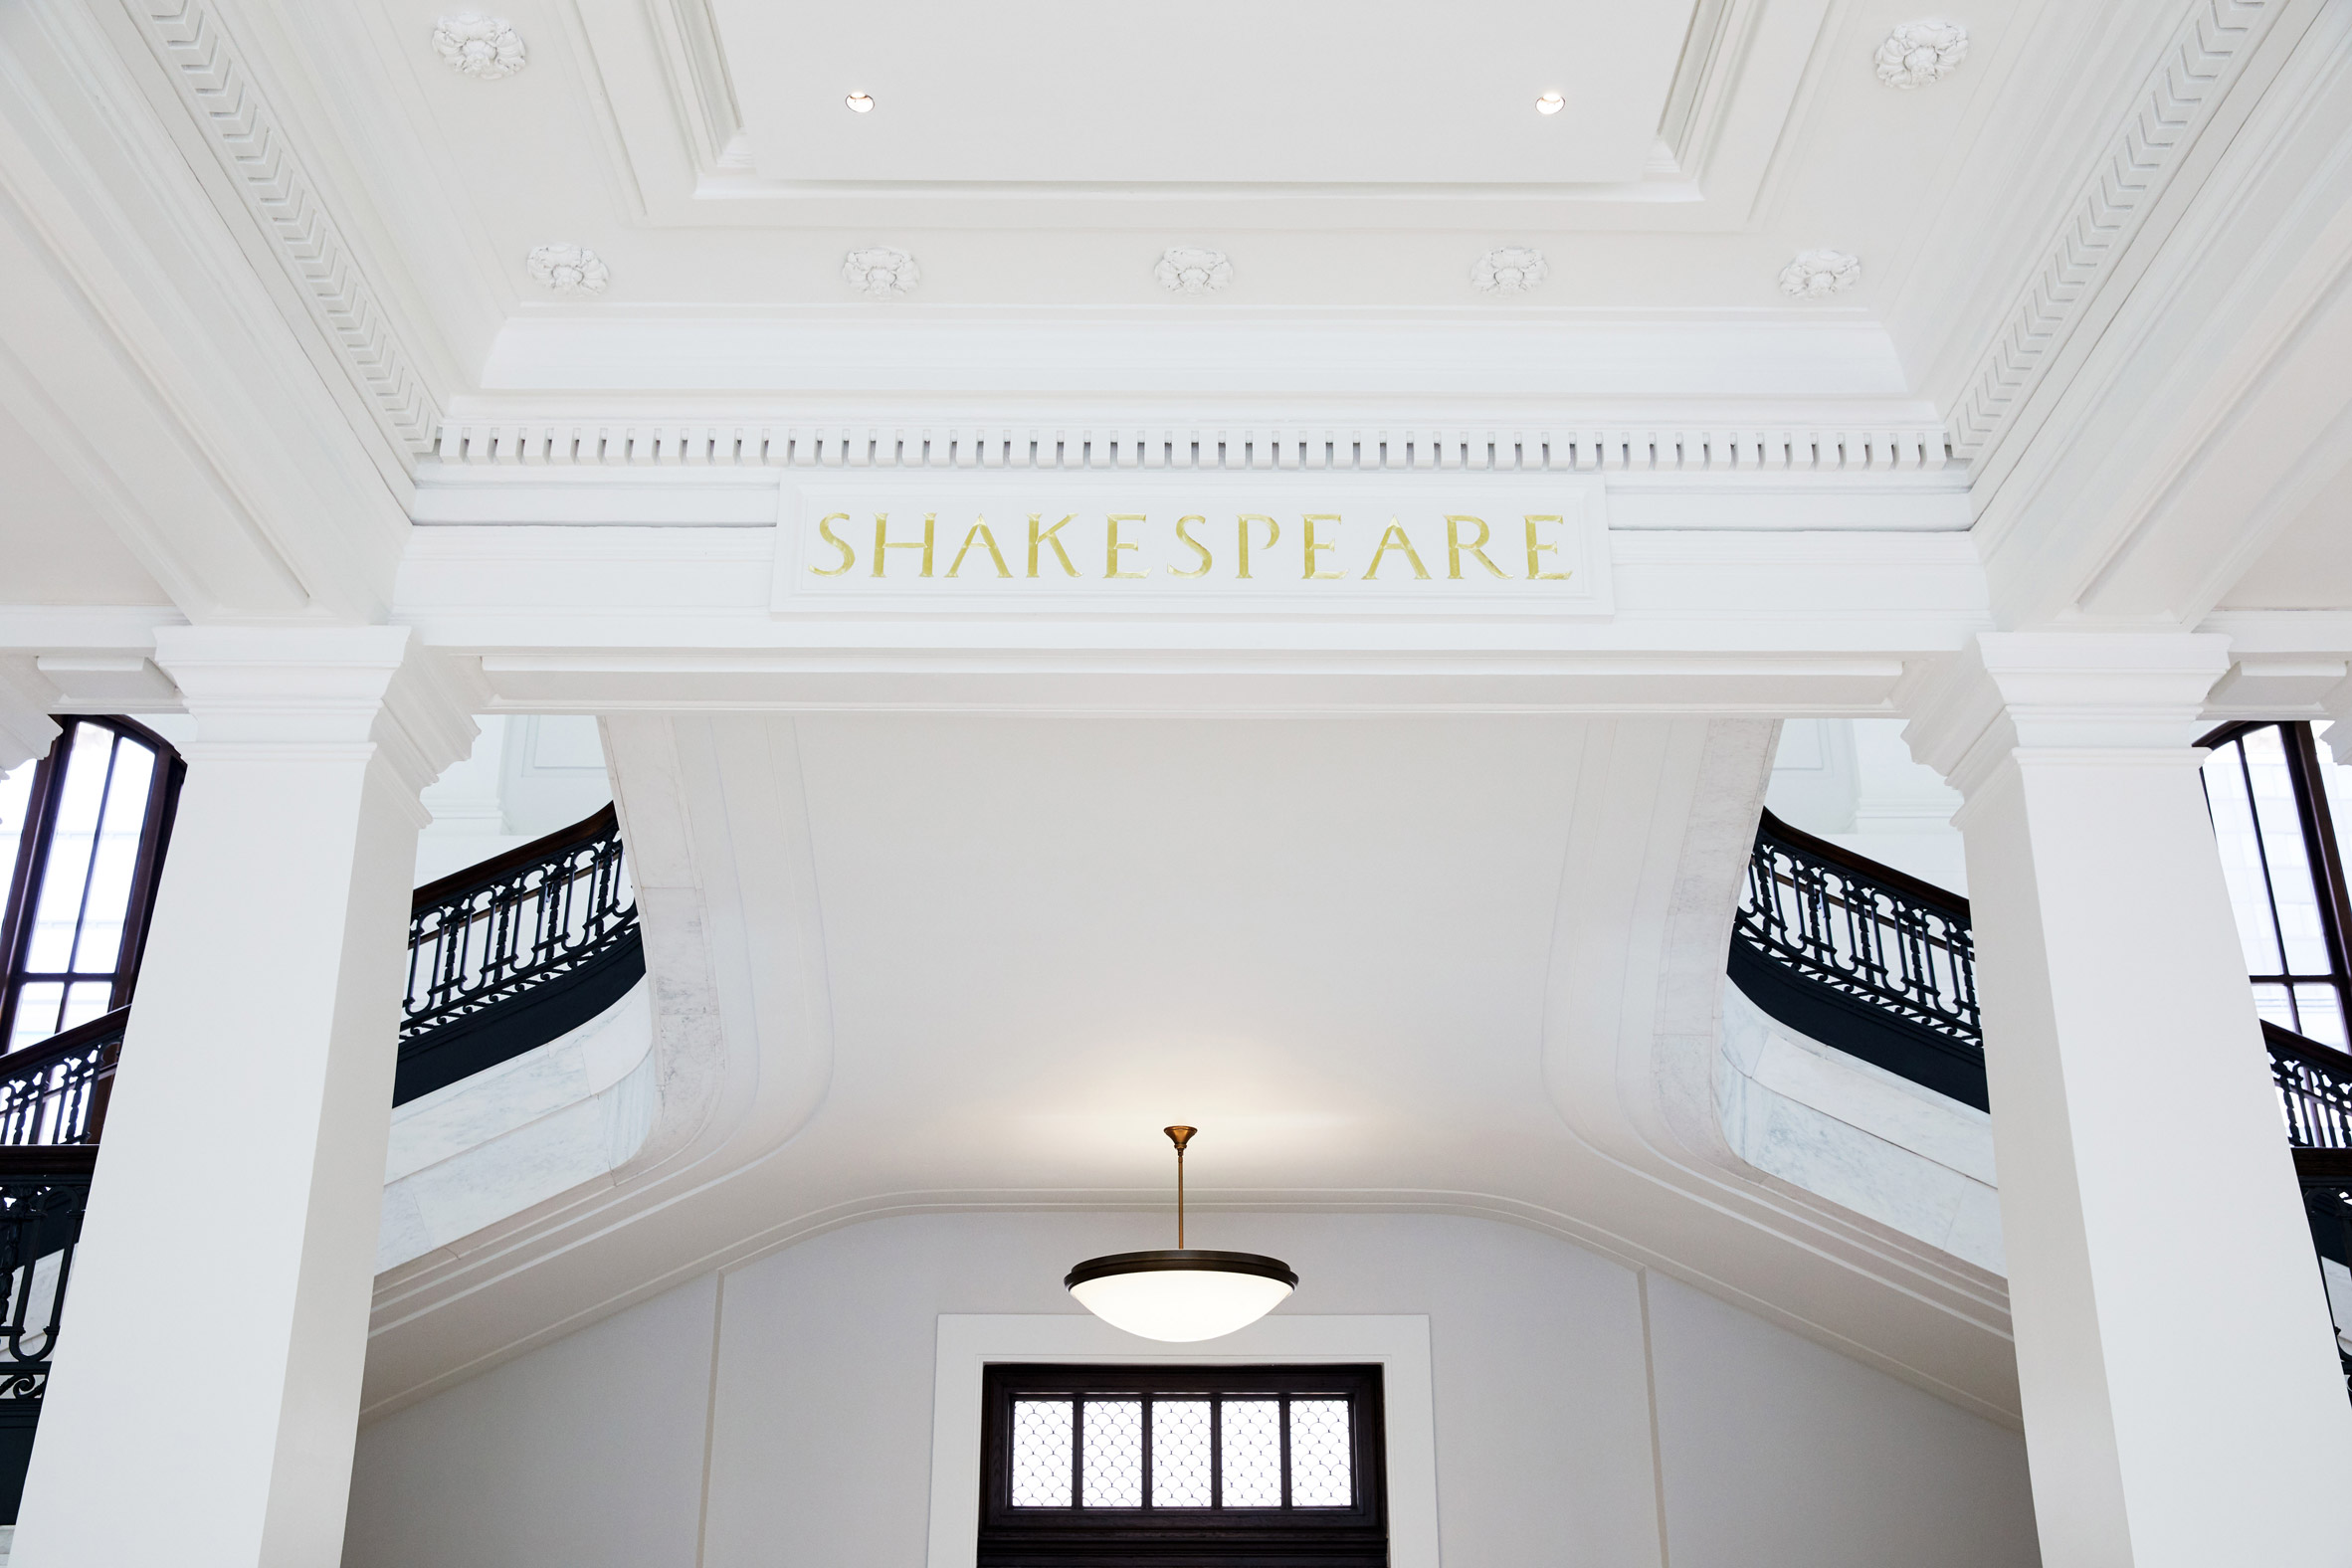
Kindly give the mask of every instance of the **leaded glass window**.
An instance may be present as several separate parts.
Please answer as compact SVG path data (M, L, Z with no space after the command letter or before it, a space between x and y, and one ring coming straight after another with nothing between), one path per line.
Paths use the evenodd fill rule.
M2203 769L2204 784L2258 1013L2271 1023L2337 1049L2352 1049L2347 1020L2352 1011L2352 977L2345 961L2346 899L2341 848L2334 829L2330 797L2343 791L2333 759L2319 751L2307 723L2232 725L2206 738L2211 753Z
M980 1562L983 1568L1026 1562L1041 1554L1071 1565L1123 1562L1146 1541L1200 1545L1204 1560L1237 1551L1255 1561L1296 1553L1335 1566L1386 1562L1378 1367L1122 1367L999 1366L988 1369Z
M7 960L0 992L0 1046L12 1053L90 1021L128 1003L181 770L176 753L157 736L124 718L70 717L48 756L0 778L0 877L5 877L6 900L0 907L0 953Z

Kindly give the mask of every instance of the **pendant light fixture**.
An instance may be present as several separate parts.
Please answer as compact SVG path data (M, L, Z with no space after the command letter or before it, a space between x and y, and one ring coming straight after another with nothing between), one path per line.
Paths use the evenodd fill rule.
M1177 1249L1110 1255L1081 1262L1066 1275L1066 1287L1088 1310L1117 1327L1145 1338L1172 1342L1192 1342L1226 1335L1260 1318L1292 1292L1297 1274L1278 1259L1253 1254L1188 1249L1185 1245L1184 1154L1196 1128L1178 1125L1163 1129L1175 1146L1177 1165Z

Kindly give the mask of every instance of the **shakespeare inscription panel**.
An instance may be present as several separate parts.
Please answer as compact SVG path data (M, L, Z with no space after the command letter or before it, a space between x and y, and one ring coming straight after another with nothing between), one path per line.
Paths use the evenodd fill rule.
M879 476L872 482L787 484L783 492L774 604L784 614L1242 615L1510 619L1608 616L1612 609L1603 491L1599 478L1553 477L1527 484L1446 483L1437 478L1326 484L1289 474L1261 483L1160 474L1073 487L1039 476L983 476L934 485Z

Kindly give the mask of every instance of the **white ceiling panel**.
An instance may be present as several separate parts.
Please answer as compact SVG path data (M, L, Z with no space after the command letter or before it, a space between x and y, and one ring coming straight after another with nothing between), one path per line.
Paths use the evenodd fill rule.
M1691 0L1627 5L1598 0L1501 0L1471 8L1426 0L1208 0L1183 8L1067 0L1012 0L985 7L931 0L900 6L786 7L755 0L720 0L715 7L757 167L766 178L811 181L1251 184L1575 183L1636 181L1649 160L1691 17ZM1564 98L1558 113L1538 113L1535 100L1548 92ZM844 99L862 92L873 109L854 113Z

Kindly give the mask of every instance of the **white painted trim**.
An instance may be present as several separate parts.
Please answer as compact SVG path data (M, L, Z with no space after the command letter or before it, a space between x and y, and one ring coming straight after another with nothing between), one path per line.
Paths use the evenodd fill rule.
M1726 418L1719 423L1624 421L1548 428L1537 420L1510 427L1320 417L1311 409L1278 425L1255 421L1139 420L1127 427L1041 424L982 427L977 420L787 422L764 419L608 416L452 419L440 424L434 450L447 471L498 466L609 470L705 468L1374 471L1440 470L1849 476L1936 473L1946 469L1947 451L1942 429L1913 410L1880 407L1845 424L1806 415L1780 420Z
M983 1369L991 1362L1031 1361L1166 1365L1217 1365L1255 1363L1379 1363L1383 1368L1390 1551L1392 1568L1436 1568L1440 1565L1433 1396L1428 1318L1420 1315L1273 1315L1214 1342L1214 1350L1158 1345L1084 1314L943 1314L938 1318L928 1568L971 1568L976 1560L976 1500L979 1496Z

